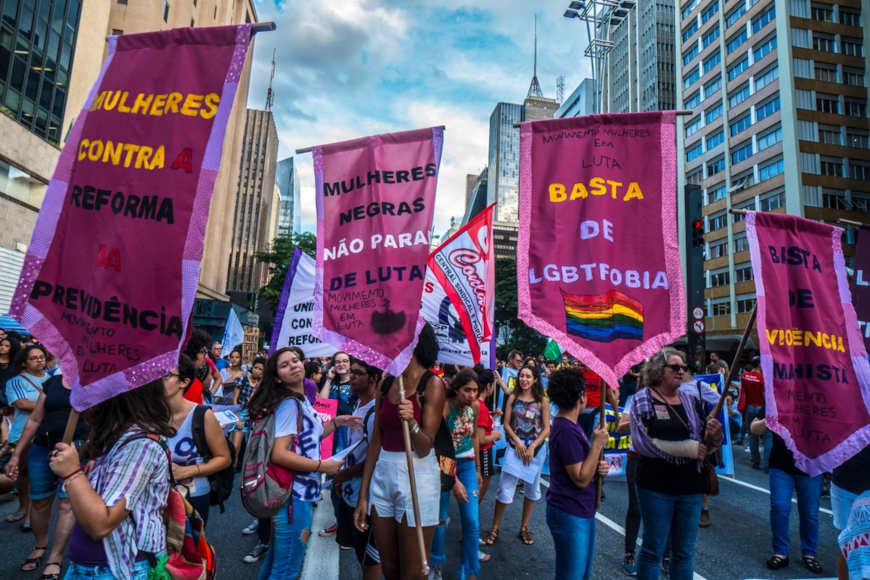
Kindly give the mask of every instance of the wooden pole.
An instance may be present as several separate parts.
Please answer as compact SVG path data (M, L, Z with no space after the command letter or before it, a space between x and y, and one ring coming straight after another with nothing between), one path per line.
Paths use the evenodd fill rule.
M746 343L756 320L757 310L757 303L753 307L745 329L740 341L732 363L725 378L721 393L719 402L714 407L712 413L713 417L718 417L725 400L731 380L737 370L738 364Z
M412 447L409 427L407 421L402 421L402 428L408 469L408 473L416 528L417 541L422 565L422 573L425 578L429 573L429 569L421 522L419 505L412 454ZM405 397L405 393L402 374L399 374L398 379L399 397L401 402Z
M599 427L605 426L606 420L605 399L607 386L603 379L601 381L599 412ZM603 490L603 479L599 475L596 479L596 510L600 508ZM604 453L603 448L599 456L599 461L603 460ZM597 465L596 467L596 475L597 473Z
M75 431L79 418L79 414L74 408L70 412L63 436L62 442L68 444L72 442Z

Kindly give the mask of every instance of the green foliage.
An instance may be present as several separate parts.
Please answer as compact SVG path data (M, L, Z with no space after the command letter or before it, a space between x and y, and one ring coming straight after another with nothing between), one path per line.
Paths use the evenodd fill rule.
M316 239L313 233L305 233L292 233L288 236L280 236L274 240L271 250L266 252L258 252L256 256L257 260L269 264L270 279L267 285L260 290L260 297L268 303L272 309L276 308L280 297L287 271L295 249L298 248L313 258L316 254Z
M496 259L495 272L495 324L500 327L507 326L510 330L510 340L502 346L505 352L515 349L520 351L526 355L537 355L542 353L548 339L519 320L517 311L518 305L516 260L511 258Z

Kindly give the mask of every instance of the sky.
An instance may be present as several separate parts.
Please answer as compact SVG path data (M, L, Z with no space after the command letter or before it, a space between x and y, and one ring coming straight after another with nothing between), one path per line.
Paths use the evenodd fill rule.
M457 0L343 0L337 3L312 0L255 0L259 21L275 21L277 31L256 34L248 107L264 109L274 49L277 69L272 83L274 112L279 138L279 159L296 155L301 180L303 229L313 232L315 224L314 184L311 154L294 155L296 149L381 133L445 125L445 138L437 191L434 225L436 237L447 231L451 217L463 217L467 173L478 174L488 163L489 116L498 102L522 103L532 78L535 15L538 19L537 75L545 97L555 98L557 77L564 74L566 98L589 72L588 60L582 54L587 43L585 25L563 17L568 0L479 0L472 2Z

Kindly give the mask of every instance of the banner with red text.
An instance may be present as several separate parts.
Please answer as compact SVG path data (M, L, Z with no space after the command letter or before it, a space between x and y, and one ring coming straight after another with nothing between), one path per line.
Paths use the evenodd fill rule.
M757 327L760 343L762 372L765 382L766 421L768 426L782 437L794 455L797 467L812 476L833 469L870 443L870 366L851 300L841 243L842 228L785 214L747 212L745 221L757 297Z
M72 385L71 402L80 411L126 390L154 380L176 366L194 303L210 201L220 164L224 134L251 37L251 25L208 28L182 28L159 32L108 37L107 58L63 149L40 211L10 311L60 359L63 373Z
M410 360L418 334L425 323L420 314L420 304L428 255L437 181L443 138L443 126L426 129L374 136L313 148L317 210L317 269L313 334L322 340L392 374L400 373Z
M866 349L870 349L870 229L863 225L857 232L856 249L854 260L854 277L851 285L853 305L856 312L859 328Z
M459 316L475 364L481 361L479 342L490 342L494 329L494 307L495 265L492 237L493 208L495 204L491 204L443 243L429 256L428 267L444 289Z
M517 254L518 316L530 326L559 343L614 388L629 369L685 333L685 302L677 237L675 112L644 113L603 115L522 123L520 147L520 222Z

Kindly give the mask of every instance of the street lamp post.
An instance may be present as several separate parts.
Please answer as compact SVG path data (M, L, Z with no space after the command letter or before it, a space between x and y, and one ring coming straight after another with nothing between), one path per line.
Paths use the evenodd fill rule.
M571 1L563 16L570 19L578 19L586 22L587 36L589 42L583 53L592 63L593 100L593 113L607 112L603 95L602 84L606 58L614 46L610 33L612 28L622 22L628 15L631 9L635 6L636 0L582 0Z

